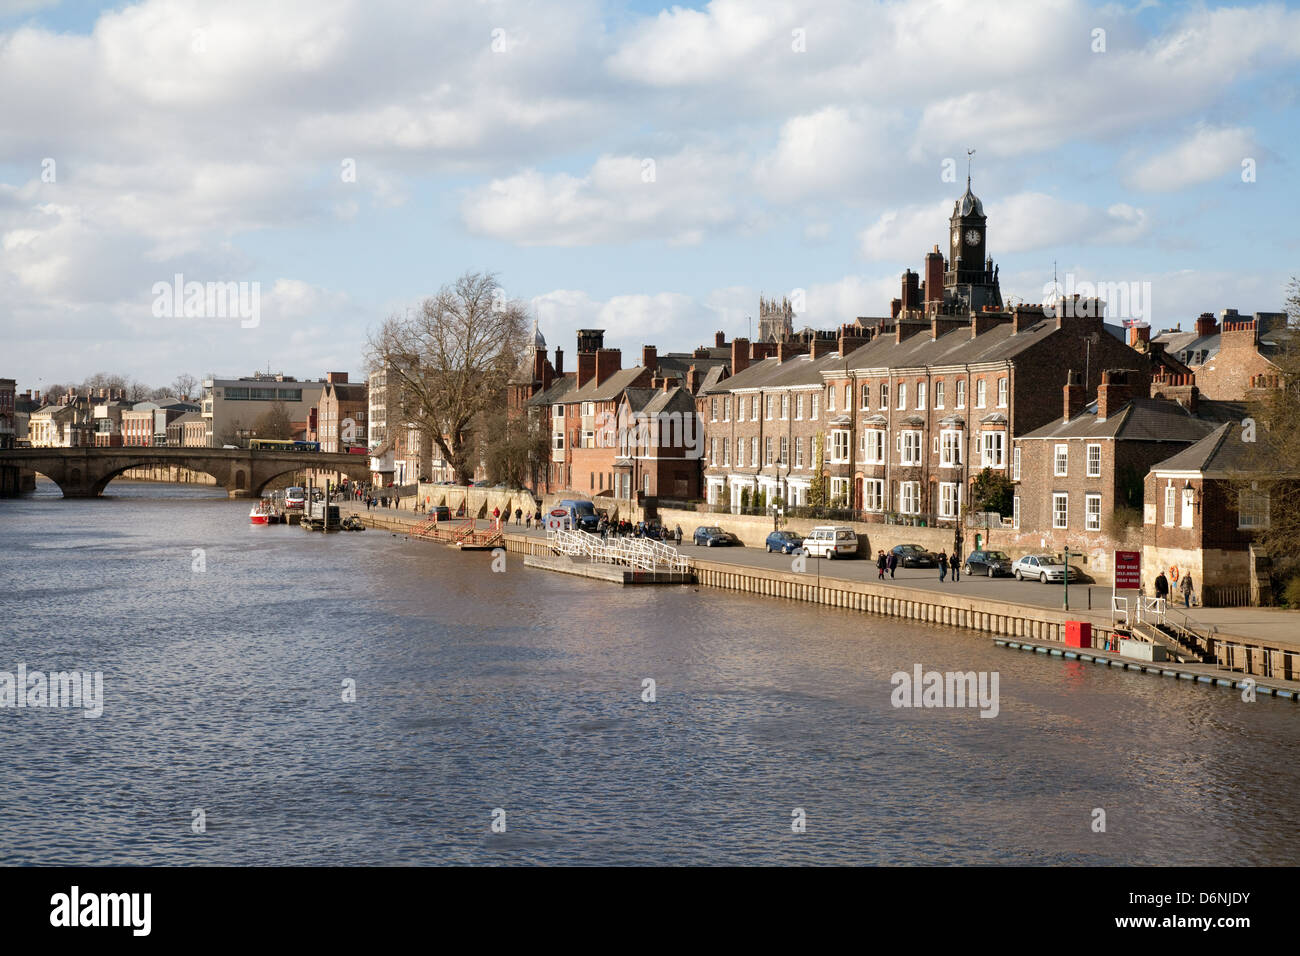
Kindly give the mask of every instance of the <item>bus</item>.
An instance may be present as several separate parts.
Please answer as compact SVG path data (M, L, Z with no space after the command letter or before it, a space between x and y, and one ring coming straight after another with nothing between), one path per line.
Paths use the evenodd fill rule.
M320 452L320 442L308 441L278 440L254 438L249 440L249 448L253 450L265 450L303 452Z

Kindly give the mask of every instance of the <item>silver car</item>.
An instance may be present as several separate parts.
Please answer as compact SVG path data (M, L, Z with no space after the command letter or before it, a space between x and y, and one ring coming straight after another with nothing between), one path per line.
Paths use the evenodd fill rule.
M1050 554L1040 554L1036 555L1026 555L1016 560L1011 569L1016 580L1035 579L1044 584L1064 581L1067 572L1071 581L1079 579L1079 573L1075 568L1067 566L1061 558Z

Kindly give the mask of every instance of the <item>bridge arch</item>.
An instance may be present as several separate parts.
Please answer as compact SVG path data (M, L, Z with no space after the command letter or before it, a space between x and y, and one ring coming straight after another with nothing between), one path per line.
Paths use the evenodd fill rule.
M158 466L170 467L175 466L183 467L188 471L204 473L214 478L215 483L214 487L219 489L223 487L222 476L209 469L194 467L192 462L182 465L174 460L169 460L156 457L141 456L141 458L101 474L91 484L91 495L95 497L102 495L105 489L114 479L119 477L126 471L141 467ZM76 487L81 485L77 470L73 468L69 475L69 484Z

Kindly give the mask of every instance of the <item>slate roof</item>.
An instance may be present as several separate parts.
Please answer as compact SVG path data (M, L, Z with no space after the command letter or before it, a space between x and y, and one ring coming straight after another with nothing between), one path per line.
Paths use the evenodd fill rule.
M1257 432L1255 444L1242 441L1240 421L1226 421L1200 440L1169 458L1157 463L1151 470L1155 472L1190 472L1211 475L1246 474L1259 469L1258 462L1276 460L1269 452L1267 434L1261 429Z
M1067 421L1059 419L1022 436L1017 440L1092 438L1154 442L1164 441L1180 443L1196 442L1224 421L1238 420L1245 415L1245 407L1239 403L1203 400L1199 403L1197 415L1192 415L1176 401L1166 399L1136 398L1127 403L1103 422L1097 419L1097 403L1093 402L1082 411Z
M565 404L592 401L606 401L616 399L622 391L630 386L645 370L639 366L620 370L611 374L605 381L597 385L595 377L591 379L581 388L567 393L562 400Z
M524 404L532 407L547 406L558 403L575 385L575 378L571 375L565 375L554 380L550 388L538 393L527 400Z
M848 357L848 368L853 371L952 366L1002 362L1041 342L1057 331L1056 320L1045 318L1014 335L1011 322L1003 322L973 338L968 326L952 329L935 338L927 331L917 332L900 343L887 332L852 352Z
M1220 349L1221 334L1217 333L1199 337L1194 330L1186 332L1164 332L1151 340L1164 345L1167 353L1188 365L1200 365L1213 359Z
M814 384L819 386L823 383L822 372L843 367L844 359L836 352L831 352L814 360L805 353L789 358L783 364L773 356L754 363L716 385L701 388L700 394L721 394L741 389L764 388L778 388Z

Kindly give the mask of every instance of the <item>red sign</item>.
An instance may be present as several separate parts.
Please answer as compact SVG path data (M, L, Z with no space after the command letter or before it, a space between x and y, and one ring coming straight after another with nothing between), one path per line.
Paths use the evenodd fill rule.
M1114 586L1115 590L1126 589L1141 589L1141 553L1134 551L1115 551L1114 556Z

